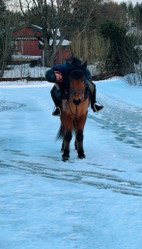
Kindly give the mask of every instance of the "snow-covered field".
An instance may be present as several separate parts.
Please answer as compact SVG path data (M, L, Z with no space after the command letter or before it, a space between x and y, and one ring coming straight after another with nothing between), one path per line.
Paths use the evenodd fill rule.
M60 124L59 118L52 116L53 105L50 95L52 85L47 82L27 83L21 82L8 83L4 82L0 84L0 153L0 249L68 249L72 248L87 249L140 249L142 245L142 150L142 87L131 86L121 79L115 78L107 81L97 82L97 93L98 99L106 107L100 114L94 114L90 108L84 134L84 144L86 159L78 160L72 141L71 147L70 160L65 163L61 161L61 141L56 141L55 138Z
M25 77L35 77L39 78L40 77L44 77L45 75L46 70L47 72L47 67L41 67L37 66L33 67L30 67L29 64L22 64L20 65L11 65L9 68L9 70L5 70L3 78L17 78L22 77L20 78Z
M36 67L29 67L29 64L27 63L28 64L14 65L9 66L9 70L5 70L3 78L9 78L30 77L34 77L38 78L43 77L45 76L45 72L46 72L48 68L46 67L34 66ZM100 73L99 66L100 68L100 64L98 63L93 64L95 65L89 65L88 68L92 76Z

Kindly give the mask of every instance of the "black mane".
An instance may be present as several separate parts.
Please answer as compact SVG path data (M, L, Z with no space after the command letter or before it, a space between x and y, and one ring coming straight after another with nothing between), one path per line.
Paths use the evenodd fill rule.
M76 71L76 74L78 70L81 76L81 71L85 73L83 74L86 74L87 62L87 60L83 65L81 61L81 60L76 57L72 57L66 61L67 66L68 70L68 73L71 74L74 72L72 71ZM74 74L75 76L75 73Z

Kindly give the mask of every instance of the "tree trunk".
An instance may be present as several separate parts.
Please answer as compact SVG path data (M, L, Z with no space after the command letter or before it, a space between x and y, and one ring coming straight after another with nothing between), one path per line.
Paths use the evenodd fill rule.
M46 67L50 66L50 62L49 64L50 59L49 50L50 50L49 45L47 38L48 37L44 37L44 56L43 60L44 64L43 66L48 66Z
M3 77L6 65L6 63L3 59L1 62L1 66L0 77Z

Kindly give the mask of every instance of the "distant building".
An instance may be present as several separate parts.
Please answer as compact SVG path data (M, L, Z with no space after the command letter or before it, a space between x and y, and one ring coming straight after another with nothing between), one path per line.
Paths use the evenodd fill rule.
M44 48L43 39L43 35L42 28L32 24L28 25L22 25L16 29L12 32L12 43L13 51L12 60L21 62L26 61L30 61L41 60L41 61L43 65L44 57L44 53L43 46ZM71 42L67 40L63 40L62 46L58 49L54 62L55 66L57 64L61 64L63 63L65 59L69 58L71 55L71 50L70 46ZM57 45L59 41L60 40L57 40ZM50 42L52 43L52 39Z

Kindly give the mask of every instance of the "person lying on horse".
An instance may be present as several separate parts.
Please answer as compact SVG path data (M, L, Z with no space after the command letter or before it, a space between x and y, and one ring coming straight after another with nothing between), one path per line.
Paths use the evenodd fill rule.
M69 74L68 70L67 63L71 63L72 67L78 67L78 69L81 65L81 60L75 57L73 57L68 60L64 64L60 65L53 66L51 69L46 72L45 77L47 81L55 83L55 84L51 91L51 96L56 107L52 114L52 115L56 116L60 116L61 110L61 99L68 99L68 90ZM89 70L87 68L85 71L85 76L86 80L85 82L88 88L89 88L91 104L91 107L94 112L98 112L102 110L104 107L96 101L96 85L92 82L91 78L91 74Z

